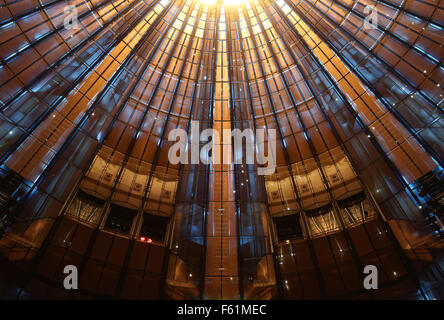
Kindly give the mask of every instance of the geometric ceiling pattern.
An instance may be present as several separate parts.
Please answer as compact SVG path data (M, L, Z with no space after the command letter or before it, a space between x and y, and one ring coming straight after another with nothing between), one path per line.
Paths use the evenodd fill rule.
M441 247L442 216L433 214L434 224L425 221L443 190L426 191L427 181L441 181L444 152L443 142L444 16L441 1L281 0L104 0L46 1L22 0L8 3L0 8L0 167L3 184L1 195L7 209L3 219L6 233L0 241L1 254L31 274L51 279L59 271L43 275L38 271L50 261L69 261L115 285L110 289L100 281L84 289L86 294L138 298L156 298L158 293L169 298L318 298L360 295L362 267L379 261L387 282L402 285L416 292L424 267L417 265L409 250L421 250L424 243ZM181 128L190 133L193 123L199 123L199 133L206 129L276 130L275 170L269 175L257 175L258 165L236 164L232 154L223 154L231 160L223 164L172 164L168 157L173 142L168 139L171 130ZM31 277L19 287L19 294L39 295L30 289ZM222 139L219 145L232 148L232 139ZM71 246L81 236L85 243ZM443 259L431 254L429 261ZM144 289L147 282L156 290ZM436 291L424 289L431 297ZM135 262L134 254L145 262ZM112 252L127 252L118 257Z

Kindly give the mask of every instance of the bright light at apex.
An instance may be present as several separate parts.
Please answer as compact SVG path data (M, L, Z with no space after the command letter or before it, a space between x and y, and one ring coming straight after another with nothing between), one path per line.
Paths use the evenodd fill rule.
M247 0L223 0L224 4L227 5L236 5L241 4L247 2Z
M235 5L244 3L248 1L249 0L221 0L221 2L225 5ZM219 1L217 0L201 0L201 2L205 3L207 5L214 5Z

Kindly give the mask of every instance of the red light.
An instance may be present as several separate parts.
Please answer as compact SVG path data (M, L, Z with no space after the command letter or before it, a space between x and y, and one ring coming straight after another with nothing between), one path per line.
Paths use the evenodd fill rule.
M152 243L152 239L151 238L147 238L143 236L142 236L138 239L143 242Z

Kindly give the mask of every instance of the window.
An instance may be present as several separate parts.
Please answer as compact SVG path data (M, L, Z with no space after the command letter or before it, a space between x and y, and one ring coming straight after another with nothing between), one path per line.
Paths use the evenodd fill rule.
M133 210L113 204L112 203L109 215L104 228L111 230L128 234L131 228L132 224L134 218L138 211Z
M345 199L337 201L340 211L343 220L346 226L351 226L359 224L371 219L376 217L376 212L370 204L366 197L364 192L360 192Z
M80 190L67 211L67 215L77 219L82 222L87 223L93 226L96 226L100 217L105 200L100 199L90 195Z
M334 215L333 210L331 204L320 208L307 211L306 212L307 219L310 231L312 237L317 237L340 230L339 225Z
M163 242L164 240L168 224L170 219L169 218L151 214L147 213L144 213L144 218L140 233L140 236L147 237L151 239L156 241Z
M273 218L276 228L279 243L288 240L299 239L303 238L302 228L301 227L299 217L300 219L300 215L298 214L293 214L285 216L277 217Z

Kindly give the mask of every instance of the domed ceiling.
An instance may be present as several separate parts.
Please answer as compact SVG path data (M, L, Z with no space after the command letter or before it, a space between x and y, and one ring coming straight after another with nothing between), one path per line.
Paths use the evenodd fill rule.
M443 97L444 17L442 1L280 0L189 0L181 1L132 0L8 1L0 9L0 156L2 176L19 181L1 192L18 203L6 219L8 240L2 239L2 252L10 260L34 260L34 256L11 257L17 246L32 248L41 254L73 236L74 223L63 229L65 216L85 227L139 243L149 237L151 246L167 249L160 277L164 294L171 298L271 298L279 294L294 298L337 296L358 290L353 279L347 282L347 274L358 274L364 264L357 238L389 228L395 232L386 246L409 248L436 235L426 223L422 211L432 197L421 192L423 177L442 177L443 139ZM220 164L174 164L169 161L170 131L181 128L190 134L194 122L199 124L199 133L211 127L222 135L222 129L273 129L276 133L275 169L270 175L257 175L258 164L234 163L232 154L220 153L230 161ZM162 221L168 221L162 237L155 239L156 228L143 229ZM113 292L101 291L103 295L123 295L126 282L118 280ZM380 259L401 260L402 250L378 254ZM387 266L387 282L399 276ZM232 139L221 139L219 145L232 148ZM329 274L338 275L338 285L328 283ZM322 261L323 250L328 251L332 261ZM284 233L290 225L299 230Z

